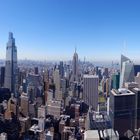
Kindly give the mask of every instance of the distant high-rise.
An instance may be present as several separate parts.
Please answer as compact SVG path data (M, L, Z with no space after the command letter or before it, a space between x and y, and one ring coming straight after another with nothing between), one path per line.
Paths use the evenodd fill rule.
M4 82L5 72L5 67L1 67L1 70L0 81L1 84L0 85L2 88L4 86Z
M60 61L59 68L60 77L63 78L64 76L64 70L63 61Z
M78 54L76 52L76 48L75 51L73 58L73 81L78 81Z
M121 56L121 65L120 80L120 88L122 88L124 86L125 82L134 82L134 65L132 61L128 58L122 55Z
M15 45L15 39L13 37L13 33L10 32L9 34L9 38L6 49L6 58L5 73L5 78L4 85L5 87L10 89L11 91L11 92L15 93L16 85L17 69L17 49Z
M112 75L112 88L114 89L118 89L119 87L120 77L120 73L116 73Z
M98 88L99 80L98 76L90 75L84 75L83 84L83 96L84 102L90 106L91 106L95 109L93 110L97 110L98 104Z
M60 77L59 70L57 69L55 69L53 76L55 87L55 99L60 100L62 99L62 93L60 89Z
M131 60L127 57L123 55L121 55L121 70L122 72L122 68L123 62L125 62L129 60L129 61Z

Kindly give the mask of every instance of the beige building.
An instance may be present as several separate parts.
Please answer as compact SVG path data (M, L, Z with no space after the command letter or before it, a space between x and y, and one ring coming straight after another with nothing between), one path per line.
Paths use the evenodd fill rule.
M20 98L21 100L21 105L20 103L21 111L26 118L29 114L29 99L26 93L22 93Z

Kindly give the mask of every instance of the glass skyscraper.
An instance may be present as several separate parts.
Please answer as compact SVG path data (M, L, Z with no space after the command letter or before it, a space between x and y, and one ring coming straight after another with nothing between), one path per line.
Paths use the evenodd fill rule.
M134 82L134 65L132 61L128 58L122 55L121 58L121 66L120 81L120 88L122 88L124 86L125 82Z
M16 85L17 69L17 49L15 45L15 40L13 36L13 34L11 31L9 34L9 39L7 43L6 52L6 57L5 72L5 77L4 86L9 89L11 89L9 90L13 93L15 93Z

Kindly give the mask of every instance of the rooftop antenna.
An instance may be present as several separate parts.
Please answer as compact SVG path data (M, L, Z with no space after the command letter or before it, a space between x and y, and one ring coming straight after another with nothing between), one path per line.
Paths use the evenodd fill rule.
M77 51L77 46L75 44L75 54Z
M123 53L125 54L127 48L127 44L126 40L124 40L123 45Z

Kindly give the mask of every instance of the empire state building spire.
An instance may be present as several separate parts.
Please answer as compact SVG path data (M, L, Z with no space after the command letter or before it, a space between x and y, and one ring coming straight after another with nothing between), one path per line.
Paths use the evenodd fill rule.
M13 36L13 33L11 32L9 32L9 39L7 43L6 52L6 57L5 72L5 80L4 85L5 87L10 89L11 92L15 93L16 75L17 77L17 49L15 45L15 40Z

